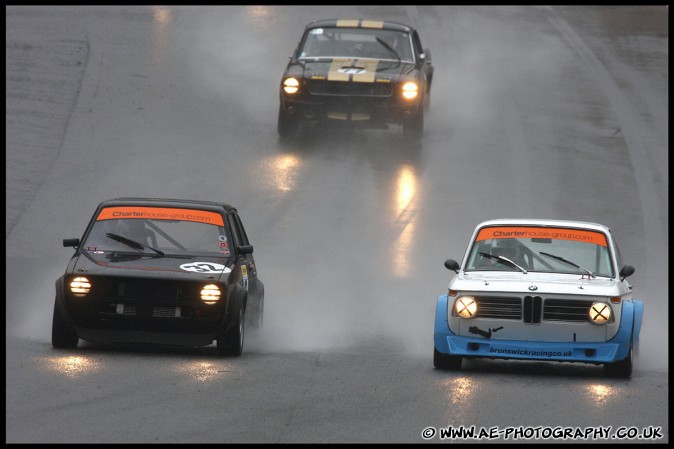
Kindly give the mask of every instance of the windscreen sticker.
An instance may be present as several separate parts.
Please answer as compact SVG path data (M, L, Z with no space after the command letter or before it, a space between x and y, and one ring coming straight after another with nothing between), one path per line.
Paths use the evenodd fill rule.
M180 268L185 271L201 273L230 273L231 269L221 264L210 262L202 262L198 261L180 265Z
M226 236L222 235L220 236L219 237L219 241L218 246L219 244L220 252L224 255L229 256L230 252Z
M491 239L514 238L545 238L563 240L570 240L600 245L606 247L607 243L606 237L603 233L592 231L562 228L521 227L503 226L498 227L487 227L480 230L476 239L478 241Z
M118 207L107 207L101 210L96 220L121 219L119 218L132 219L178 220L183 221L190 221L215 225L220 226L224 226L224 221L222 215L216 212L189 209L173 208L143 207L137 207L122 206Z

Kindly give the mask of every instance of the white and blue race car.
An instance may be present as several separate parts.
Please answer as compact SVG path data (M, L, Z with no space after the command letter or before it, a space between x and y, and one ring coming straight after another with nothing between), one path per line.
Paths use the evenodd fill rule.
M633 266L623 265L618 247L609 228L599 224L575 221L528 219L497 219L480 223L475 229L462 263L449 259L444 263L447 268L457 273L450 282L448 292L437 298L434 329L434 366L439 369L460 369L463 358L488 358L576 362L603 364L608 376L630 378L633 367L633 355L637 346L643 315L643 302L632 298L632 287L626 279L635 272Z

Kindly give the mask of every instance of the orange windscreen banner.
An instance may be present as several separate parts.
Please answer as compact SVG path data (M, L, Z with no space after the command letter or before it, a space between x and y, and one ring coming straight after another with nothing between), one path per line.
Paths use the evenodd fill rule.
M487 227L480 230L476 239L478 241L490 239L513 238L540 238L551 239L570 240L607 246L606 236L601 232L573 229L562 228L498 226L499 227Z
M101 210L96 220L121 219L144 219L192 221L220 226L224 226L223 216L218 213L207 211L189 209L148 207L122 206L118 207L107 207Z

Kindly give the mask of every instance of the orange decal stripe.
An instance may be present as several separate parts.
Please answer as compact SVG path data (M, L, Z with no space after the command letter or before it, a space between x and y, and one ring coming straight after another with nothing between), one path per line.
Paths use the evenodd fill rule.
M564 240L571 240L588 243L591 243L603 246L608 246L606 236L600 232L574 229L560 228L520 227L507 227L489 227L481 229L476 239L478 241L489 239L512 238L546 238Z
M224 226L224 222L223 217L219 213L199 210L175 208L143 207L125 206L127 207L108 207L103 209L95 220L122 219L120 218L131 219L177 220L198 222L220 226Z

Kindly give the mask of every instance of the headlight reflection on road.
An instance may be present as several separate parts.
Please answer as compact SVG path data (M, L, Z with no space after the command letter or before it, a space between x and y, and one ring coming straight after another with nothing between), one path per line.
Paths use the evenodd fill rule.
M441 385L446 393L449 400L452 404L459 404L464 403L471 398L475 390L476 384L470 377L459 377L457 378L452 378L441 381Z
M186 374L197 382L207 382L223 378L225 376L233 376L240 377L241 373L233 368L231 365L223 363L217 363L198 361L200 362L193 362L180 365L177 370L181 373Z
M603 407L620 393L620 389L610 385L596 384L592 384L585 387L586 395L588 399L587 403L596 407ZM620 394L621 397L624 397L624 394Z
M152 36L153 40L152 51L152 62L155 67L161 66L164 58L164 54L170 42L169 30L170 30L169 26L173 20L173 15L170 8L162 6L153 6L153 32Z
M300 158L292 154L280 154L262 162L262 167L263 179L270 184L270 187L285 193L295 189L297 173L298 169L302 166L302 162Z
M99 370L100 367L98 362L90 357L82 356L66 356L62 357L56 357L48 359L49 370L50 369L71 378L76 378L84 375L91 374Z
M416 211L413 206L413 201L416 194L417 180L413 167L409 165L404 165L400 167L397 178L397 189L395 199L395 227L401 230L397 239L393 243L392 249L393 253L393 258L392 256L394 275L399 278L409 276L410 270L408 257L412 247L415 224L415 217Z

